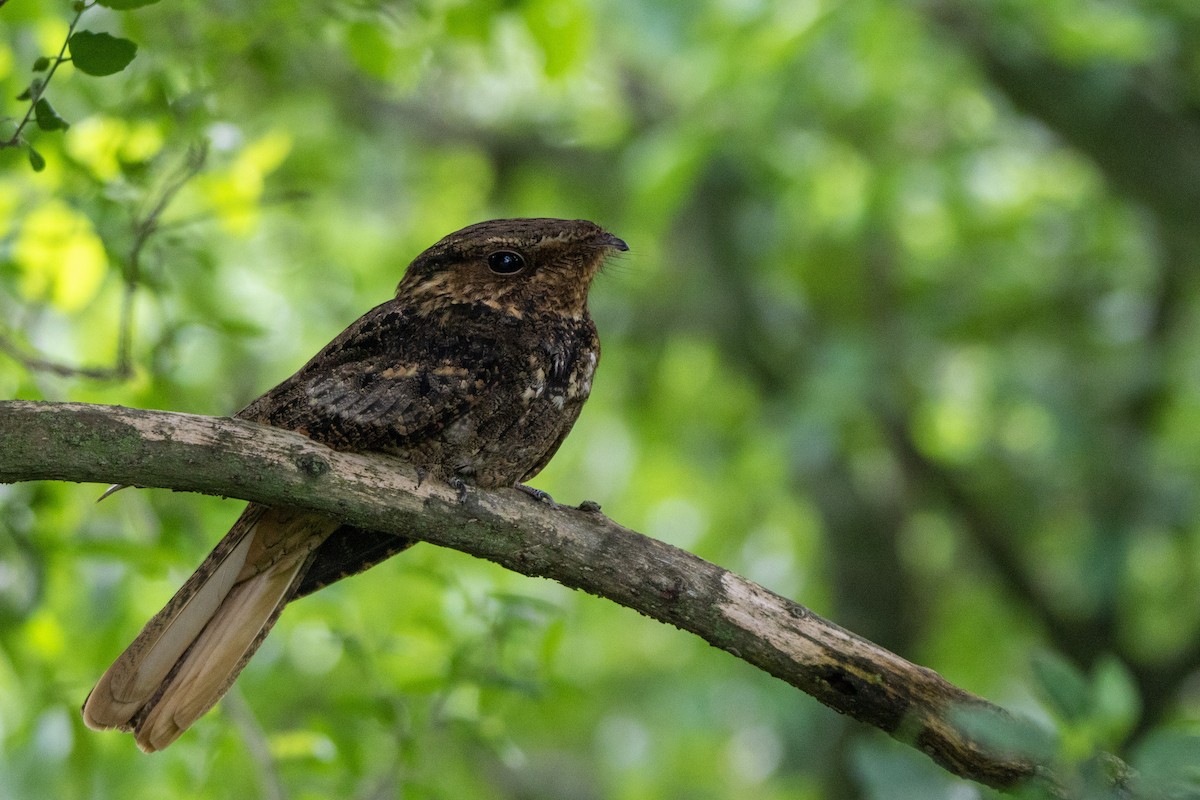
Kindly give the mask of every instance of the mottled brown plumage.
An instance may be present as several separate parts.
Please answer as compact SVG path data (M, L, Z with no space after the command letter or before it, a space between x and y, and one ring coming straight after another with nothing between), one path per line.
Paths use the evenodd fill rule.
M559 448L588 396L601 349L587 309L587 293L594 276L612 250L626 250L625 243L590 222L550 219L520 219L483 222L447 236L412 261L393 298L363 315L295 374L242 410L240 418L294 430L339 450L388 452L404 457L432 477L490 488L517 485L537 474ZM317 513L251 504L200 567L102 677L83 706L84 720L92 727L133 731L141 748L150 752L168 745L225 693L288 602L368 567L410 545L404 538L344 526Z

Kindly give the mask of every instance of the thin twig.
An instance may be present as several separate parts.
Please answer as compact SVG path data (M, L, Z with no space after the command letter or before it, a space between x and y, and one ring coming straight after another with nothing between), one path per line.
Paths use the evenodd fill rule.
M141 253L150 238L159 228L161 216L179 191L202 170L207 158L208 144L206 140L189 148L186 158L171 180L165 184L156 203L148 214L134 223L134 241L127 260L118 336L116 375L123 379L132 375L132 326L134 297L141 273Z
M235 685L226 695L222 702L222 709L233 721L240 733L248 754L255 765L259 787L258 796L266 800L288 800L288 793L279 773L274 757L271 753L266 735L240 689Z
M81 7L69 25L68 31L58 55L54 58L44 79L40 80L35 79L31 81L29 88L29 107L11 137L6 140L0 141L0 149L19 146L27 143L21 138L21 133L34 116L37 104L44 95L46 89L60 64L72 60L65 55L71 38L83 14L94 6L96 2L88 2Z
M133 241L123 269L123 284L118 326L118 338L114 364L108 367L84 367L53 360L35 352L24 350L8 333L0 332L0 352L14 359L29 371L96 380L127 380L134 372L132 355L134 303L137 287L140 280L142 252L155 232L161 229L161 217L180 190L202 170L207 158L207 141L190 147L183 162L165 183L147 213L134 219L132 223Z

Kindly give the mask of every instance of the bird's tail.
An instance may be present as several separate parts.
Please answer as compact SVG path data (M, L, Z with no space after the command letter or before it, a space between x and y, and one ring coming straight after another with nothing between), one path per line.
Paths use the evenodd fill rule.
M84 722L93 729L114 728L135 733L138 746L148 753L169 745L223 696L271 628L307 570L313 552L338 525L336 521L311 512L250 504L233 527L169 602L146 626L97 683L83 705Z

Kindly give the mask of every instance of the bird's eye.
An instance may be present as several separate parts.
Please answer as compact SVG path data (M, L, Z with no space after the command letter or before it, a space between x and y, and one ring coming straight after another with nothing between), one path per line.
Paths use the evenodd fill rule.
M524 257L514 251L502 250L491 253L487 258L489 269L496 274L511 275L519 272L527 266Z

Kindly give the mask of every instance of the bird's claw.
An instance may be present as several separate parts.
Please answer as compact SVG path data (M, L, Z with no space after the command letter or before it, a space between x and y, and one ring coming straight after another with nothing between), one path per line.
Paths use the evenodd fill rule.
M546 504L552 508L558 508L557 504L549 493L539 489L523 484L518 484L516 488L531 497L538 502Z
M122 484L112 484L97 498L96 502L98 503L120 490L125 488L129 488L130 485Z
M461 504L467 500L468 494L467 484L461 478L455 477L449 478L448 484L457 492L457 501Z

